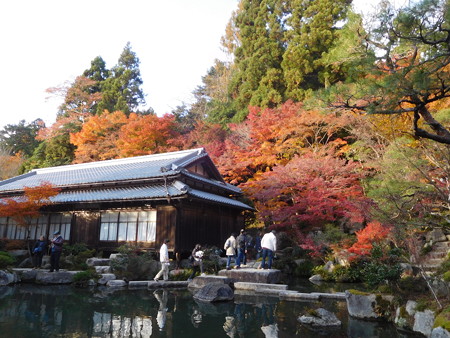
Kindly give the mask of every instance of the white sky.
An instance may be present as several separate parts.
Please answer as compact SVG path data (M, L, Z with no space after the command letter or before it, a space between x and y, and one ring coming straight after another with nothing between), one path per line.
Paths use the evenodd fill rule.
M54 121L61 98L49 98L45 90L72 81L86 69L90 67L90 62L98 55L105 60L107 68L112 68L116 63L126 43L130 41L132 49L140 60L140 67L147 104L159 115L169 112L184 102L193 102L192 91L201 83L201 79L217 58L225 61L225 56L221 49L220 40L233 11L237 8L238 0L8 0L0 2L0 66L0 97L2 108L0 115L0 129L7 124L18 124L23 118L28 123L41 117L49 127ZM356 7L363 8L379 1L355 0Z
M193 101L191 93L201 82L201 78L213 64L215 58L226 59L219 42L233 11L237 9L238 0L52 0L7 0L0 3L0 66L0 97L2 108L0 115L0 128L7 124L18 124L23 118L28 123L41 117L49 127L54 121L61 99L47 99L46 89L60 85L67 81L72 81L86 69L90 67L90 62L98 55L105 60L107 68L113 68L127 42L131 43L132 49L140 60L140 67L147 104L159 115L169 112L183 102Z

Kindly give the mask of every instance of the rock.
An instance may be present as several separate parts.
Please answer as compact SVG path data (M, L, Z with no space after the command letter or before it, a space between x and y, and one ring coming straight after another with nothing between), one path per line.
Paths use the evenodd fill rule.
M111 273L111 268L108 264L108 266L94 266L94 267L96 271L96 273L100 274Z
M201 301L208 302L213 302L226 301L233 300L234 296L234 293L230 286L223 284L212 283L206 285L202 288L194 295L194 299Z
M50 272L46 271L38 270L35 281L40 284L68 284L73 283L73 276L80 271L68 271Z
M322 282L323 280L322 276L320 274L316 274L312 276L309 278L309 282L310 281L313 283L318 282Z
M201 288L209 284L213 284L213 283L229 285L231 288L233 285L233 279L223 276L207 275L205 276L198 276L193 279L189 284L189 287L197 288Z
M260 283L277 284L281 278L281 271L276 269L264 269L244 268L239 269L223 270L219 271L218 275L227 277L232 279L235 281L243 282Z
M33 263L32 258L28 257L24 259L19 263L21 264L18 264L18 268L32 268L34 266Z
M0 270L0 286L3 286L19 282L19 280L18 276L14 273L10 273L6 271Z
M102 278L98 279L97 283L101 285L106 285L109 281L113 280L117 279L116 278L115 274L107 273L103 273L105 274L101 274L101 277Z
M298 318L298 321L303 324L314 328L317 327L336 327L341 326L341 321L337 318L335 314L322 308L318 308L318 309L314 311L314 314L307 314L302 316Z
M328 272L331 273L332 273L335 267L334 263L331 261L326 261L328 262L324 265L323 270Z
M18 268L13 269L13 270L18 276L20 282L34 282L36 278L37 272L40 270L25 268L26 269Z
M115 287L120 288L118 287L123 287L127 286L127 283L125 281L121 280L109 280L106 284L106 286L111 287Z
M89 258L86 260L86 264L89 266L109 266L110 262L110 259L100 258L92 257L94 258Z
M365 319L383 319L381 318L390 319L386 317L391 316L393 296L388 295L384 295L366 294L358 292L354 292L347 290L345 291L346 298L349 315L356 318Z
M413 331L422 333L422 334L426 336L430 336L432 331L434 322L435 316L433 311L426 309L428 310L422 311L417 311L414 315L414 320Z
M414 315L416 311L415 309L417 305L416 301L408 300L405 306L399 307L396 309L396 313L394 321L395 325L399 327L400 328L407 330L412 330L412 328L414 320Z
M435 228L427 233L426 236L426 241L432 241L433 243L447 240L447 238L442 229L440 228Z
M450 333L445 329L441 327L436 327L438 328L434 328L431 333L431 338L450 338Z

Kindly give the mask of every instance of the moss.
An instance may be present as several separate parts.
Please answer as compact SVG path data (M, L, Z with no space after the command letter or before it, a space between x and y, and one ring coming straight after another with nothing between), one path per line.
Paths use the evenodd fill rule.
M443 276L444 281L449 282L450 282L450 271L448 271L444 273Z
M427 302L428 301L423 300L419 300L417 303L417 304L415 308L416 311L421 312L425 311L425 310L430 307L429 306Z
M393 293L392 288L388 285L380 285L377 289L377 291L383 294L391 294Z
M319 317L319 315L315 309L308 309L307 312L308 315L315 317Z
M433 327L441 327L449 331L450 331L450 312L442 311L444 312L442 312L436 316L435 321Z
M407 318L409 315L407 311L406 310L406 306L401 306L399 310L399 316L402 318Z
M362 295L367 296L371 294L363 291L362 291L354 289L351 289L347 290L347 291L354 295Z

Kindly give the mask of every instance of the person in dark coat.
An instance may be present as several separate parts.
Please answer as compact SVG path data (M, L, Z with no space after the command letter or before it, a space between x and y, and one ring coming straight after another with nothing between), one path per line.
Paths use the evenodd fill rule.
M51 252L50 259L51 267L50 272L56 271L57 273L59 270L59 265L60 257L62 252L63 242L64 241L61 235L59 230L54 232L54 237L51 241Z
M203 258L204 252L200 244L196 244L192 252L192 257L191 262L192 260L192 266L193 270L191 274L188 279L188 281L192 280L192 279L195 275L197 271L204 275L203 266Z
M40 236L39 240L34 244L33 251L33 263L34 269L38 269L41 268L42 263L42 259L44 255L47 250L47 241L46 241L44 236Z

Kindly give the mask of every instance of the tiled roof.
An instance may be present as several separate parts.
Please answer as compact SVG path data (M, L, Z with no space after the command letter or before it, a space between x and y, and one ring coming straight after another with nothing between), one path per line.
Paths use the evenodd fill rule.
M197 149L113 160L38 169L33 170L29 173L6 180L0 182L0 192L7 194L12 191L21 190L25 187L35 187L47 181L54 186L64 188L59 194L52 199L56 203L96 202L107 201L158 199L169 197L178 197L187 194L202 199L245 209L251 208L242 203L227 197L192 189L180 181L168 182L167 188L163 182L161 177L179 174L222 188L231 193L242 193L239 188L215 179L209 179L189 172L185 168L194 161L209 156L202 147ZM153 179L161 179L153 184L148 183L136 184L125 187L114 187L113 184L126 181ZM101 188L97 185L101 183L107 184Z
M182 196L187 192L178 189L173 185L168 186L167 188L161 184L156 185L151 185L136 187L130 187L114 188L67 191L62 192L53 198L52 201L56 203L92 202L105 201L115 201L151 199L166 198L168 193L172 197Z
M166 187L164 184L148 185L137 187L128 187L84 190L74 191L65 191L52 198L53 203L69 203L92 202L121 201L163 199L169 196L172 198L179 197L187 194L203 200L210 201L243 209L252 209L244 203L226 197L192 189L180 181L176 181Z
M0 191L10 191L23 189L25 186L30 187L37 186L44 182L48 182L57 187L78 186L78 185L109 182L121 181L161 177L167 175L178 173L182 168L177 165L189 162L207 155L202 148L192 150L150 155L137 157L71 165L38 169L32 170L30 173L0 182Z

